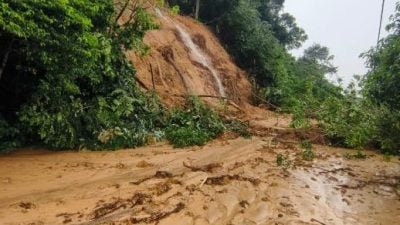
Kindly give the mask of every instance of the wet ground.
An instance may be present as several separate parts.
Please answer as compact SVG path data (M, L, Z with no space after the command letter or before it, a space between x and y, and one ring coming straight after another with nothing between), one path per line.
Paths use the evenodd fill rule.
M255 137L251 139L236 139L228 141L215 141L202 148L198 147L178 150L164 144L132 150L112 152L52 152L32 150L23 150L0 157L0 224L9 225L78 224L119 224L202 225L211 224L232 225L275 224L358 224L362 225L377 224L399 224L400 218L400 162L398 157L387 158L368 151L366 159L358 159L352 156L356 151L314 145L315 159L311 162L302 159L302 150L295 141L280 142L270 138ZM279 154L281 166L276 165Z

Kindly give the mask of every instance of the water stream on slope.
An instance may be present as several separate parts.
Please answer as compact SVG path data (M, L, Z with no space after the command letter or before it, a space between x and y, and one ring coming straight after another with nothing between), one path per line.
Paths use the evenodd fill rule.
M156 8L155 10L158 16L164 20L165 20L173 24L178 32L184 44L190 51L190 55L191 59L199 63L210 71L217 84L218 90L219 93L221 97L226 97L225 91L218 72L216 70L212 64L209 57L195 44L189 34L184 28L184 27L177 22L164 16L160 9Z

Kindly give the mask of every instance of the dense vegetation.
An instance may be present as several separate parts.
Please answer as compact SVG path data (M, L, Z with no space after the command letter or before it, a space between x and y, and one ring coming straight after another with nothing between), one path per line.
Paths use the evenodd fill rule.
M298 105L297 99L303 98L302 94L310 92L319 98L324 98L330 94L340 94L339 89L325 79L325 75L337 71L330 63L332 58L327 48L319 45L315 45L306 50L303 57L296 59L290 54L289 50L300 46L307 38L304 30L298 27L293 16L283 12L284 0L201 0L200 19L206 24L211 26L218 35L224 45L235 58L238 64L249 72L257 85L260 94L274 104L282 106L287 110ZM191 15L195 1L189 0L169 0L170 5L178 4L183 12Z
M140 4L127 8L129 1L89 0L20 1L4 0L0 4L0 150L28 144L42 145L55 149L67 149L86 148L94 149L130 147L146 144L154 138L166 138L177 147L203 144L219 135L226 129L248 136L247 125L239 121L227 121L195 99L189 97L185 107L168 112L161 105L154 93L143 93L136 85L134 78L135 71L124 55L124 50L133 49L139 54L146 54L149 47L143 44L142 39L146 31L157 27L152 18ZM283 12L284 0L201 0L200 20L212 28L239 65L249 72L255 87L255 100L262 99L281 110L293 113L292 127L311 127L310 119L317 119L332 144L362 149L367 146L373 146L391 153L400 153L400 37L400 4L388 28L391 34L380 42L379 46L367 52L364 56L370 69L366 75L357 79L362 91L358 90L355 82L346 89L327 80L327 75L337 73L328 48L316 44L305 50L303 56L296 58L290 53L291 49L300 47L307 38L305 31L298 26L293 16ZM174 6L172 12L194 15L196 0L168 0L169 6ZM306 151L308 159L311 151Z
M361 149L367 146L373 146L392 153L400 153L400 112L399 108L400 96L399 57L400 9L398 4L397 13L392 17L393 23L388 26L391 35L382 41L377 49L372 49L364 55L367 60L370 70L362 79L358 76L358 83L363 89L359 92L355 82L346 89L327 80L327 75L336 73L336 68L332 64L333 57L329 52L328 48L316 44L305 50L303 56L296 59L290 53L290 49L299 47L307 38L305 31L298 27L293 16L283 12L284 0L201 0L199 20L212 27L226 48L234 57L239 65L249 72L257 88L257 95L278 106L281 110L293 113L294 117L292 125L296 127L305 127L310 126L309 118L318 119L327 136L331 140L332 144L357 148ZM193 16L196 0L169 0L169 5L178 5L183 13Z
M167 123L166 136L175 147L183 147L195 145L204 145L205 143L221 134L224 130L224 125L223 121L214 111L202 104L200 100L192 96L187 99L187 102L184 108L179 108L172 111Z
M369 72L363 77L355 76L361 90L356 89L355 83L351 84L349 88L343 92L343 97L339 98L329 98L329 100L323 103L322 111L320 118L325 129L330 137L335 139L339 143L351 147L362 148L366 146L370 146L378 148L382 150L386 153L395 154L400 154L400 109L399 105L400 95L400 25L400 3L397 3L396 12L391 18L392 22L386 27L390 34L380 42L378 46L363 54L369 68Z
M88 148L93 149L131 147L145 144L153 138L163 138L165 132L175 145L184 146L175 140L184 141L184 145L203 144L220 133L225 129L219 117L200 103L193 105L194 112L176 111L169 113L161 106L155 95L142 93L136 85L134 78L135 71L124 55L124 50L133 49L139 54L145 54L148 48L141 40L147 30L157 28L151 17L139 3L133 7L127 5L131 1L90 0L18 1L8 0L0 2L0 54L2 62L0 68L0 149L9 149L18 145L29 144L43 145L53 149L67 149Z
M38 142L55 149L85 147L96 148L103 143L97 138L108 134L107 143L120 147L135 146L142 143L145 133L152 130L158 123L156 114L160 111L156 104L137 89L134 82L134 69L125 58L123 49L146 50L141 40L146 31L157 26L143 8L138 7L131 10L107 0L35 1L10 1L0 2L0 35L3 64L1 68L0 93L1 106L0 111L0 139L14 146L16 140L30 143ZM126 14L134 15L129 21L118 22L119 15ZM13 137L19 137L12 142Z

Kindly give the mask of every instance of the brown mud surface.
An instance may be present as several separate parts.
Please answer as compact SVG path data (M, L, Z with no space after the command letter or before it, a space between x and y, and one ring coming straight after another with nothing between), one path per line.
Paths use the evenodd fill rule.
M270 224L350 225L400 224L400 158L392 158L389 163L381 156L369 151L365 160L348 159L345 155L354 151L324 146L324 139L316 129L307 132L288 128L290 115L283 116L250 105L251 87L246 74L236 66L213 34L207 28L193 20L185 17L171 17L188 31L193 40L208 56L220 76L228 98L235 103L241 113L231 113L238 117L248 120L255 136L251 139L236 138L229 140L227 135L202 147L175 149L166 143L135 149L110 152L51 152L42 150L26 149L0 156L0 225L55 225L60 224L83 225L157 224L162 225L253 225ZM180 104L177 97L190 93L200 95L219 95L210 71L190 59L187 47L182 42L174 26L166 21L159 21L161 29L146 33L145 41L151 48L149 55L140 57L131 52L127 53L137 69L137 77L144 89L157 91L166 106ZM313 162L302 161L299 140L303 138L311 139L317 156ZM276 166L278 154L286 159L284 168Z
M387 224L397 224L400 219L400 160L394 156L389 163L382 155L367 151L368 158L363 160L349 159L345 153L354 154L354 151L315 145L316 158L311 162L301 160L301 150L295 140L281 138L277 135L263 136L250 139L216 140L203 147L195 147L184 149L175 149L164 143L137 149L112 152L51 152L27 149L17 151L11 154L0 156L0 224L5 225L110 224L204 225L208 224L227 225L286 224L357 224L364 225ZM278 167L276 162L278 153L288 157L287 168ZM274 119L252 123L268 125L275 125Z

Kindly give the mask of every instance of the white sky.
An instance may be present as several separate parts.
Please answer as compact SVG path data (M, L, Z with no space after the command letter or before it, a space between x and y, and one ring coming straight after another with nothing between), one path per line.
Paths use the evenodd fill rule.
M354 74L365 74L366 70L363 59L359 58L360 54L369 50L372 46L376 45L378 32L381 6L383 0L285 0L285 11L293 15L296 19L299 26L303 28L309 36L308 40L301 49L293 51L294 55L299 56L303 49L315 43L319 43L330 48L331 54L335 55L334 64L339 67L338 76L344 79L344 84L348 84ZM396 0L386 0L383 29L383 37L386 33L384 29L389 20L389 16L394 13Z

